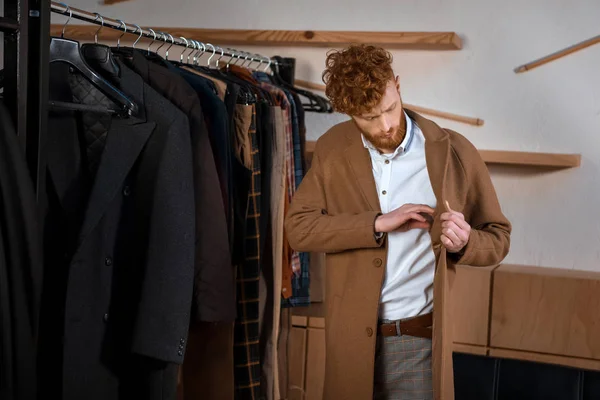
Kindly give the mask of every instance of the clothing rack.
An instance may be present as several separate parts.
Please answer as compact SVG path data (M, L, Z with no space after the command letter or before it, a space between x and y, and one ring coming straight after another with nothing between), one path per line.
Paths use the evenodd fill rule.
M49 2L42 0L4 0L4 16L0 18L0 31L4 33L4 67L2 84L4 91L2 96L16 129L20 144L24 152L36 193L40 193L43 189L45 164L43 151L44 133L47 117L48 83L48 68L50 13Z
M165 44L181 46L191 49L201 50L204 52L208 51L219 57L228 57L231 59L243 60L245 62L265 64L265 70L271 66L275 66L280 69L284 64L269 57L229 48L225 49L206 42L206 44L196 40L182 37L174 37L168 33L163 32L149 28L142 28L138 25L105 17L97 13L92 13L84 10L71 7L64 3L51 1L51 11L60 14L73 18L116 30L138 36L138 40L143 37L155 40L163 40ZM67 26L69 21L64 25Z
M282 62L260 55L228 48L224 49L218 46L182 38L176 38L163 32L158 32L149 28L145 29L136 24L131 24L68 6L63 3L40 0L4 0L4 16L0 17L0 32L4 32L4 67L0 84L3 89L2 97L11 116L22 148L26 158L36 194L41 193L44 189L45 154L43 150L45 139L44 128L47 122L49 75L50 12L53 12L106 27L154 40L163 40L168 44L212 52L219 57L229 57L235 63L242 60L242 65L249 61L278 68L281 74L289 78L289 83L293 83L295 62L293 58L287 58Z

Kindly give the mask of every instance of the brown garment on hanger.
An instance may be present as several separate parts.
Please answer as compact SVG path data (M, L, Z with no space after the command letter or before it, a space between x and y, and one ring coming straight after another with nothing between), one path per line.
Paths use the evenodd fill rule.
M191 325L184 365L182 373L184 400L212 399L227 400L234 400L233 349L233 323L222 322L218 323L203 322Z
M227 91L227 83L224 82L208 74L199 71L193 68L189 67L183 67L183 69L208 79L214 83L217 90L217 94L219 98L223 101L225 100L225 96Z
M252 106L248 105L236 104L234 117L235 129L234 143L235 155L244 167L251 169L252 167L252 146L251 139L248 134L249 129L252 121Z

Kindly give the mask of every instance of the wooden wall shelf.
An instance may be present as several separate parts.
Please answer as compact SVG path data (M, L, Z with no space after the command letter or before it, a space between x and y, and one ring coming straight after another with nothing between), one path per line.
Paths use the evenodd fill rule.
M534 167L558 169L579 167L581 163L581 154L545 153L510 151L486 150L479 150L482 157L487 164L494 165L508 165Z
M581 154L544 153L509 151L485 150L479 150L480 154L487 165L496 165L517 166L556 169L561 169L579 167L581 163ZM316 141L307 141L305 146L307 160L312 159L312 154L316 145Z
M163 31L177 37L183 36L189 39L194 39L219 45L237 45L288 46L337 47L341 47L354 43L364 43L375 44L395 49L430 50L458 50L462 48L462 39L454 32L371 32L349 31L310 31L274 30L204 29L173 27L157 27L153 30ZM90 40L99 27L92 25L74 25L68 24L65 37L76 40ZM104 40L115 40L123 33L113 29L104 29L99 36ZM51 24L51 35L60 35L63 25ZM130 34L132 39L137 35Z

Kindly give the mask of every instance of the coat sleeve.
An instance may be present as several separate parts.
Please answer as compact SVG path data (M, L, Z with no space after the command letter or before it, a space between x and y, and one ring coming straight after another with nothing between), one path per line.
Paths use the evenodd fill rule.
M168 362L182 363L189 327L194 277L194 243L195 225L192 159L188 120L179 110L173 109L175 116L167 130L163 127L157 129L147 143L140 166L140 180L137 184L140 200L145 202L146 230L138 233L147 237L144 271L140 287L140 295L132 341L132 349L135 353Z
M379 213L375 211L367 211L353 214L349 213L329 215L327 210L326 191L323 176L319 142L317 142L311 166L295 194L286 217L285 228L289 243L294 250L304 252L319 252L330 253L361 248L375 248L382 245L383 239L376 240L374 232L374 222Z
M469 142L461 136L463 144L459 156L467 175L469 182L469 188L465 210L465 218L472 228L468 244L458 256L457 264L475 266L490 266L498 264L505 258L509 250L510 242L511 224L502 212L497 196L486 165L476 148Z

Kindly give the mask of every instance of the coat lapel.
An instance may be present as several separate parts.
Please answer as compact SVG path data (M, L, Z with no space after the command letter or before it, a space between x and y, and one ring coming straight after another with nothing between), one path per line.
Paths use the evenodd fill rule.
M353 126L348 135L350 142L349 146L345 150L345 157L349 167L353 173L363 197L367 201L372 211L381 211L375 182L372 170L372 162L368 151L364 146L361 139L360 133L353 123L349 122Z
M420 128L425 138L425 147L426 163L432 187L437 200L436 216L445 211L445 207L444 203L445 199L444 184L446 180L447 165L450 149L447 132L431 121L410 110L406 110L407 114Z
M94 228L119 190L155 127L155 122L148 122L133 124L126 120L114 120L108 133L106 145L101 160L93 187L79 238L79 244L83 243L84 239Z

